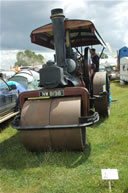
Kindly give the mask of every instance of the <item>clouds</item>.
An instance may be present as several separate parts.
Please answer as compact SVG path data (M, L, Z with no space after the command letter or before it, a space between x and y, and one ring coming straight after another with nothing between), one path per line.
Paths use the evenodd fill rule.
M1 50L9 49L13 50L18 49L22 49L43 50L48 51L48 50L36 45L32 44L30 40L30 34L32 30L43 25L51 22L50 17L51 9L55 8L60 7L64 9L64 13L66 17L71 19L76 18L83 19L92 20L105 41L110 43L115 53L121 46L128 45L128 28L127 30L128 22L128 1L89 1L81 0L75 1L71 0L63 1L64 0L58 1L38 1L26 0L28 1L20 0L15 1L7 0L5 1L1 1L1 41L2 39L1 46Z
M8 1L10 2L4 1L6 2L2 2L2 13L1 11L2 17L2 45L1 45L3 49L29 49L31 45L30 40L30 34L32 30L40 25L41 25L40 18L40 12L38 12L42 6L37 5L36 2L22 2ZM42 21L43 22L46 20L47 23L47 18L45 18L45 13L44 15ZM44 13L46 12L46 9L44 7Z
M128 23L128 11L127 13L128 7L128 2L124 1L126 2L121 3L123 4L118 4L116 8L117 8L116 12L114 13L115 17L115 21L116 25L117 35L120 39L120 40L122 39L124 43L124 44L128 46L128 27L127 29Z
M7 50L5 51L6 50L0 52L0 69L10 70L8 69L10 69L10 67L14 66L14 64L16 61L16 55L18 51L19 50Z
M2 50L0 53L0 70L3 69L1 70L5 69L3 70L9 70L11 66L12 67L13 67L16 61L16 54L20 51L25 51L23 50ZM54 51L46 52L36 51L36 54L40 54L43 55L47 62L48 59L49 60L53 60L54 56Z

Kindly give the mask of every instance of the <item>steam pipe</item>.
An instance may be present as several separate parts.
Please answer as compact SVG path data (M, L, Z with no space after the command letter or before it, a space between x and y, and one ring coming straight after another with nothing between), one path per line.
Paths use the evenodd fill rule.
M55 9L51 10L51 17L53 29L54 39L54 43L56 55L56 61L58 66L63 68L65 72L66 71L67 71L66 59L66 55L65 40L65 35L64 24L64 20L65 16L63 14L63 9Z

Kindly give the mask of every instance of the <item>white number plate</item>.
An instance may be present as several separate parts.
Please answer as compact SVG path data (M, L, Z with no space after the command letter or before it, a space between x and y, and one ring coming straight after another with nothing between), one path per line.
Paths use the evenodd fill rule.
M54 91L44 91L40 92L40 97L55 97L64 96L64 90L56 90Z

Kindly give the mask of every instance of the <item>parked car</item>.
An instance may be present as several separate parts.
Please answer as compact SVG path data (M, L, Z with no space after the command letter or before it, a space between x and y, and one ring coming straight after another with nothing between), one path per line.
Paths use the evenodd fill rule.
M16 89L16 85L8 85L1 77L0 80L0 123L1 123L14 116L19 113L17 112L16 111L16 106L17 102L18 92Z

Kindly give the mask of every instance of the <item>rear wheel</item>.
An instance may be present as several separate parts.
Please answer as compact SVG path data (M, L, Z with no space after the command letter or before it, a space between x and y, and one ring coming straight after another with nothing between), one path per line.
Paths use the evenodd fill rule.
M93 79L93 95L96 95L96 99L94 101L94 106L96 111L102 116L109 116L110 114L110 89L109 80L106 72L96 72ZM99 96L101 97L98 97Z

